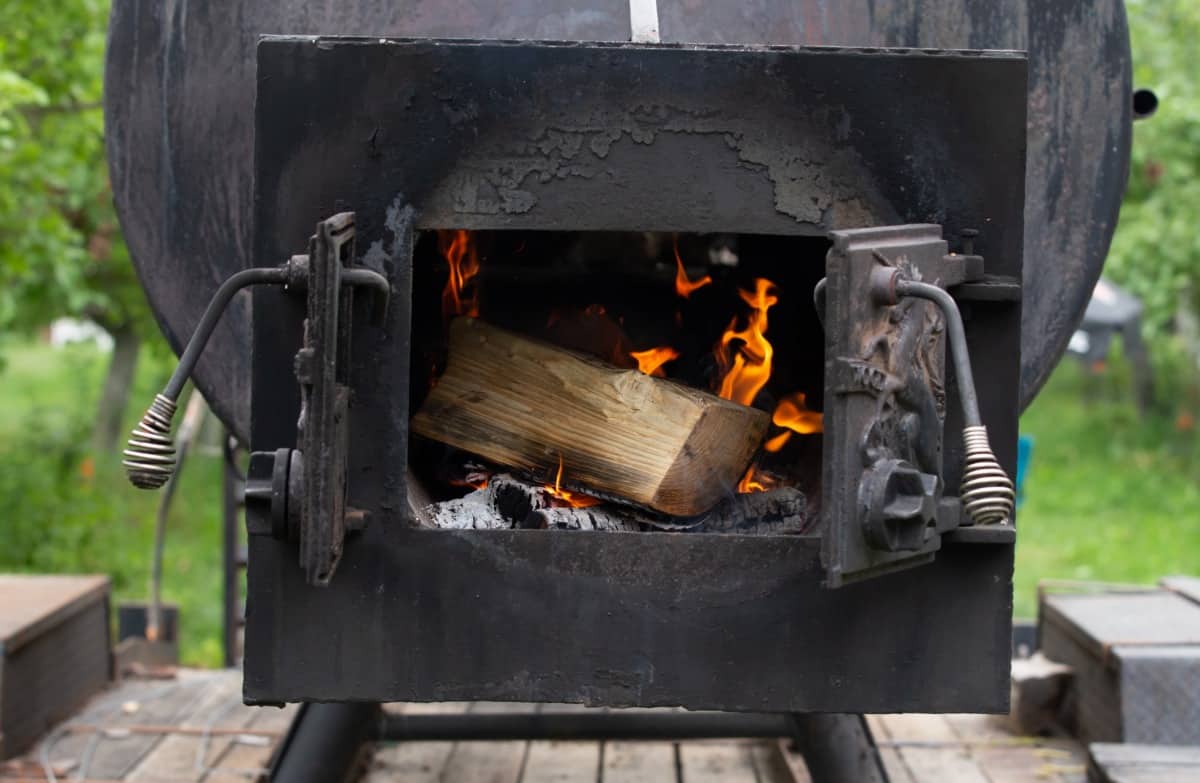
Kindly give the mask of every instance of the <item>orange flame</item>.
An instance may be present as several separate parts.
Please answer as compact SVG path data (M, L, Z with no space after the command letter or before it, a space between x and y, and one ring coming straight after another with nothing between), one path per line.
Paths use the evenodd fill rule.
M675 290L679 297L687 299L695 291L713 282L711 276L706 275L693 282L687 276L678 248L677 238L672 245L677 268L675 280Z
M662 365L679 357L680 353L670 346L662 346L638 352L631 352L630 356L638 363L638 368L642 373L658 377L665 377L665 371L662 369Z
M750 406L770 378L773 353L773 348L765 336L768 325L767 311L779 301L774 292L774 283L759 277L755 282L755 292L739 291L739 295L752 309L745 327L740 331L735 328L738 319L732 321L716 346L715 353L722 376L718 393L720 397ZM734 340L741 340L741 346L735 349L731 347Z
M737 487L738 494L746 494L754 492L765 492L767 488L756 475L756 470L757 466L752 464L747 470Z
M562 454L560 456L554 486L544 485L543 489L556 499L573 508L585 508L599 505L601 501L593 497L577 493L570 492L561 488L561 481L564 469Z
M823 414L806 408L806 399L804 393L798 392L782 399L777 405L771 421L776 425L785 428L785 431L773 437L765 443L764 447L767 452L779 452L794 433L804 435L823 432Z
M442 305L443 315L448 318L459 315L478 317L479 313L478 292L475 286L468 286L480 271L479 257L471 233L465 230L438 230L438 242L439 250L449 265L449 275L442 297Z
M748 468L737 487L738 494L745 494L755 492L764 492L776 488L780 483L779 477L761 469L756 461Z

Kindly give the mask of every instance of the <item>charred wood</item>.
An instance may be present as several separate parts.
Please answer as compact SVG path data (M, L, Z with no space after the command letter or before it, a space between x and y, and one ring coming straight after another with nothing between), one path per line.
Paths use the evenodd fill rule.
M807 499L803 492L793 487L785 487L766 491L736 495L727 498L707 513L688 519L663 519L643 518L649 525L660 530L761 535L798 534L809 532L816 519L809 515Z
M501 475L493 478L487 486L456 499L430 504L422 512L432 527L447 529L531 529L636 532L644 530L761 535L802 534L811 529L814 518L809 515L806 497L800 490L791 487L729 497L705 514L689 518L672 518L648 514L636 508L610 503L581 508L563 504L541 485L531 484L510 475Z

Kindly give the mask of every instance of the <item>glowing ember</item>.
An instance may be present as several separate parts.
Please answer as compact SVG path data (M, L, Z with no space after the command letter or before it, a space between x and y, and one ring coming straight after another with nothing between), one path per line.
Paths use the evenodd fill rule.
M478 254L471 234L465 230L443 230L438 232L438 249L449 265L449 274L442 298L442 314L447 318L460 315L479 317L478 292L472 281L480 271Z
M781 400L776 407L772 419L775 425L785 428L786 431L769 439L763 447L769 452L779 452L794 433L804 435L823 432L823 416L820 412L807 410L805 394L797 392Z
M662 365L679 357L679 352L668 346L662 346L638 352L631 352L630 356L638 363L638 369L643 373L658 377L665 377L665 372L662 368Z
M777 478L761 470L755 462L749 467L737 487L737 491L740 495L756 492L765 492L775 487L778 483Z
M474 471L469 473L462 479L450 479L449 484L456 486L469 487L477 491L486 489L490 480L490 474L482 471Z
M678 240L673 243L673 250L677 268L675 280L675 290L679 297L687 299L695 291L713 282L711 276L706 275L693 282L687 276L678 248Z
M768 280L760 278L755 281L755 292L739 291L740 296L752 309L745 327L740 330L736 329L737 318L733 320L717 344L715 353L722 376L717 395L750 407L771 376L773 348L765 336L768 324L767 312L778 300L774 293L774 284ZM734 348L733 341L740 341L741 345Z
M557 500L573 508L585 508L601 504L600 500L586 495L570 492L561 488L561 481L564 469L562 457L560 453L558 468L555 479L554 486L544 485L544 490Z

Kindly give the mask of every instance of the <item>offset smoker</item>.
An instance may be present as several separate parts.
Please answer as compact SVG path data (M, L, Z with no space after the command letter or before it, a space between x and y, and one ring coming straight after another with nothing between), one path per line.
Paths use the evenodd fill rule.
M1019 396L1027 87L1026 58L1018 53L316 38L270 38L258 46L254 246L238 267L287 265L253 296L249 585L245 691L248 701L505 699L770 711L988 711L1007 702L1013 526L963 512L964 393L946 334L956 308L962 315L981 417L1000 465L1013 473ZM409 422L425 390L423 345L438 342L424 308L437 231L454 228L515 243L583 231L728 236L741 264L788 282L772 315L781 376L796 378L826 422L814 460L795 470L818 512L814 527L793 535L417 529L408 505L410 475L428 472L428 454L409 442ZM512 320L545 302L512 294L483 277L486 318ZM953 308L914 300L916 278L950 292ZM566 291L575 270L549 254L541 267ZM387 281L388 302L360 298L378 274Z

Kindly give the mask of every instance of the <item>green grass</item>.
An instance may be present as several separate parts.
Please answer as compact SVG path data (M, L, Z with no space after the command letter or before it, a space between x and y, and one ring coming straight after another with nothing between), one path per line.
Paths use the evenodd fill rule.
M1036 440L1024 487L1025 501L1018 513L1018 538L1014 613L1020 617L1033 617L1036 611L1036 585L1040 579L1095 580L1146 584L1173 573L1200 573L1200 440L1188 420L1189 414L1199 417L1194 386L1189 389L1167 372L1159 378L1161 410L1140 417L1133 403L1127 369L1118 360L1111 375L1091 376L1074 360L1064 360L1021 420L1022 433Z
M0 571L104 573L111 577L116 601L148 599L155 512L159 495L132 489L121 472L118 454L89 455L90 421L96 406L107 358L88 346L55 349L41 343L9 340L0 345L0 505ZM170 514L164 558L164 600L180 605L181 661L190 665L214 666L221 664L221 460L197 450L189 458ZM127 416L130 427L171 369L158 352L144 351Z

